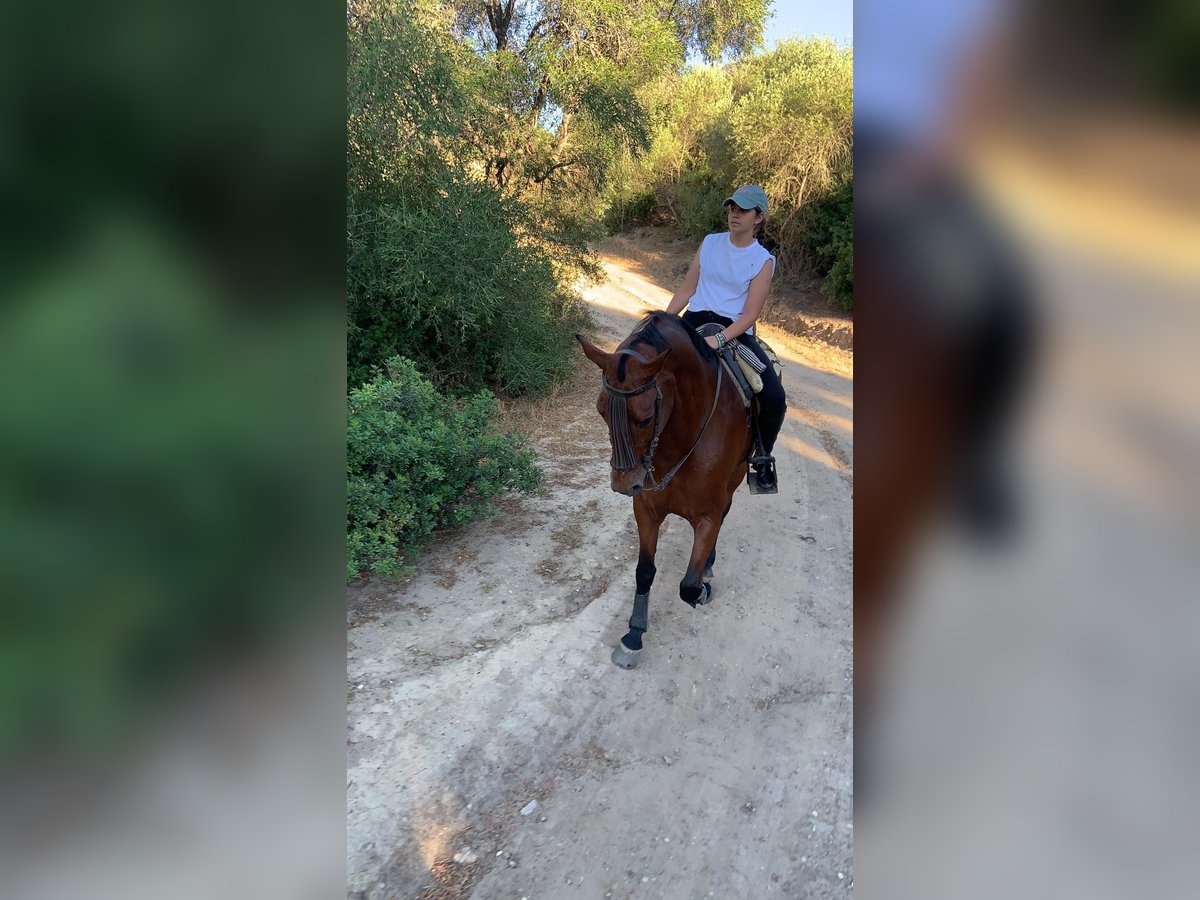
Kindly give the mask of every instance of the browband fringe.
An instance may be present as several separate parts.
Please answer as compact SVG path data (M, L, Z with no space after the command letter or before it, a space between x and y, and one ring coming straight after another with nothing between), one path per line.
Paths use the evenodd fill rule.
M637 463L632 444L632 437L628 423L626 398L609 392L608 398L610 419L610 432L613 448L612 467L619 471L625 471L633 468Z

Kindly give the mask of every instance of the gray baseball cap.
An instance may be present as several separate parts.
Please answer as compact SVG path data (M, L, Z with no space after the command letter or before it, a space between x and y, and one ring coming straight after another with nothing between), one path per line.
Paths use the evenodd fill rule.
M749 209L756 208L766 215L769 201L765 192L760 186L752 184L743 184L734 191L732 195L723 200L723 207L733 202L743 209Z

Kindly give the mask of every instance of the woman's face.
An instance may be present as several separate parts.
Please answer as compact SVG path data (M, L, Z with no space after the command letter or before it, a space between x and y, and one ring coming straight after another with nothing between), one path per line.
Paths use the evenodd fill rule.
M765 217L756 208L744 209L732 202L727 205L727 218L729 231L734 234L753 234L757 225Z

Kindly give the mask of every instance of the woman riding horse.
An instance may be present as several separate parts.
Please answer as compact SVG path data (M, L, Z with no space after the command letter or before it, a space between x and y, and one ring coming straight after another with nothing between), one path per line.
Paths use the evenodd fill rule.
M765 454L754 459L759 491L777 491L771 451L785 415L786 401L777 373L753 335L753 326L765 302L776 259L763 243L767 197L756 185L741 185L725 202L730 232L707 236L665 313L652 313L611 353L605 353L577 334L586 356L603 371L603 387L597 405L610 430L612 490L631 496L640 540L634 606L627 633L612 654L613 662L628 669L637 664L648 622L649 591L656 573L654 561L661 524L669 513L685 518L693 527L694 541L687 569L679 589L680 597L691 606L708 603L714 594L711 582L717 537L743 477L751 447L750 421L738 391L713 353L737 337L764 363L759 435ZM714 335L701 337L694 326L714 323L721 328ZM688 304L691 310L680 319L677 315Z
M670 301L666 311L675 315L687 307L684 319L695 328L710 322L723 326L722 330L705 339L712 348L721 350L727 340L737 339L757 356L765 367L762 373L763 390L755 396L759 405L758 420L764 454L753 461L759 488L765 492L775 492L777 478L771 453L786 413L786 397L778 375L754 336L754 326L765 305L776 261L764 232L768 201L762 187L745 183L723 201L727 216L728 232L708 234L695 255L681 285Z

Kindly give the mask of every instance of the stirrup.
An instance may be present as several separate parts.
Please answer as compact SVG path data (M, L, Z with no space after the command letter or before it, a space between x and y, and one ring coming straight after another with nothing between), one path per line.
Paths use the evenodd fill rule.
M778 483L774 457L769 455L757 455L749 457L748 462L750 466L747 477L747 483L751 494L773 494L778 493Z

